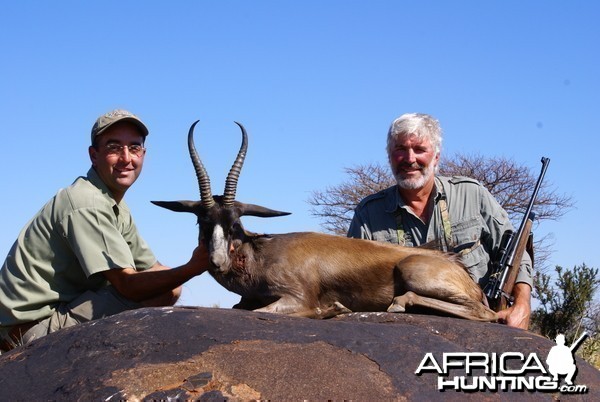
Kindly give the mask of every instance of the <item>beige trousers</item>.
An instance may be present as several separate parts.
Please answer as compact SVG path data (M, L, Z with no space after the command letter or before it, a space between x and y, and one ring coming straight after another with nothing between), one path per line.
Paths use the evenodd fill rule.
M125 311L143 307L140 303L133 302L123 297L112 286L108 286L95 291L87 291L69 303L61 303L50 317L41 320L36 324L32 326L26 324L12 327L0 327L0 344L4 345L4 350L8 349L7 345L14 347L28 343L55 331L81 323L106 317ZM18 330L23 327L23 331Z

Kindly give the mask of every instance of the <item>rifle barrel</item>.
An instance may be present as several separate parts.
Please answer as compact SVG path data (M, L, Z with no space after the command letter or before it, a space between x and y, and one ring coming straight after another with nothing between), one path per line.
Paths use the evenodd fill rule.
M515 246L519 243L523 233L526 223L529 218L542 183L547 169L550 161L550 159L546 157L542 157L541 160L542 166L541 171L535 186L531 197L518 231L516 233L516 237L514 243ZM515 247L512 247L510 251L510 257L508 263L511 267L514 263L515 251Z

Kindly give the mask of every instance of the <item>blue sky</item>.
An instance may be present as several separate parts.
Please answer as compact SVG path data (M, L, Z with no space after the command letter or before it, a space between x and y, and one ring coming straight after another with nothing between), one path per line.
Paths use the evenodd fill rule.
M3 1L0 16L0 129L2 144L0 151L1 214L0 253L5 256L21 228L50 197L88 170L89 131L97 116L114 108L125 108L139 115L151 129L143 174L126 196L140 230L162 263L174 267L187 261L198 237L193 215L172 213L152 205L149 200L198 199L196 180L184 142L190 124L200 118L195 141L210 175L214 194L219 194L241 140L235 120L244 124L249 134L249 150L237 192L237 199L293 213L286 218L245 218L245 227L257 232L319 231L319 221L310 215L309 194L343 181L343 167L385 161L385 134L392 119L406 112L426 112L438 117L445 132L443 151L447 156L459 152L508 157L539 172L541 155L552 159L545 180L576 201L576 207L558 222L545 222L536 229L536 236L551 234L555 246L550 265L600 267L597 245L599 191L592 175L600 144L596 119L600 103L600 3L592 1L300 1L56 1ZM229 307L238 300L205 274L186 283L182 304Z

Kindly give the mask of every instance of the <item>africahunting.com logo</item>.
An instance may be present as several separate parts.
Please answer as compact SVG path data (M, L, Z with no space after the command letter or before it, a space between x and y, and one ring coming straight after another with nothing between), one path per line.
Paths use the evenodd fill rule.
M577 370L573 354L578 347L588 334L585 332L570 346L565 345L565 338L563 334L559 334L556 338L556 345L551 348L545 360L545 366L536 353L525 354L517 352L495 353L485 353L473 352L465 353L455 352L442 354L441 359L436 359L433 353L428 353L424 356L415 372L416 376L426 373L437 373L437 390L442 391L450 390L468 392L499 391L525 391L560 392L566 394L579 394L588 392L588 387L584 385L576 385L573 381ZM462 375L452 375L459 371Z

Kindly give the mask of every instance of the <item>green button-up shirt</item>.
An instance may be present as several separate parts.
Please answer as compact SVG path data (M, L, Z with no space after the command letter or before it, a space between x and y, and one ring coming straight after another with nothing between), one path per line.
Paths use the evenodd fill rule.
M126 203L122 201L117 204L110 192L94 170L90 169L86 177L80 177L70 186L59 191L32 219L20 233L0 270L0 328L49 317L60 302L69 302L87 290L94 290L108 284L102 275L95 275L103 271L130 267L140 270L148 269L157 262L153 253L139 234Z
M442 188L436 185L433 200L433 214L428 224L424 223L401 198L396 185L365 198L357 207L348 232L349 237L360 238L410 246L418 246L433 242L445 245L446 235L443 214L440 207L440 200L445 198L448 210L448 217L450 229L452 251L461 253L462 260L473 279L483 287L487 283L491 270L490 256L498 249L504 231L514 229L506 212L484 186L475 180L464 177L449 177L438 176L436 182L441 184ZM526 252L516 281L532 285L531 260Z

